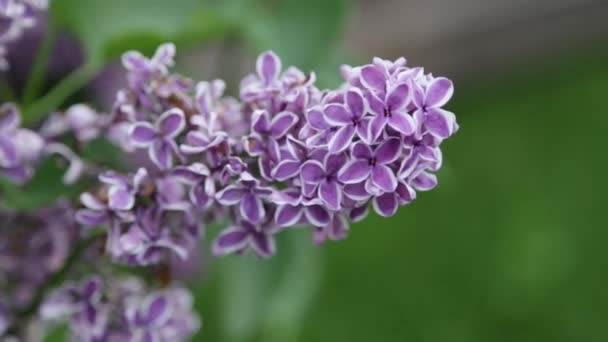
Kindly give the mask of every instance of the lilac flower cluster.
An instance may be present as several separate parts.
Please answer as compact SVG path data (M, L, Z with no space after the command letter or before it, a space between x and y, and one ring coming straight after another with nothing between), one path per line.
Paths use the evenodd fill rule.
M20 316L34 309L43 320L67 318L73 339L87 341L182 341L192 335L201 324L192 310L192 299L187 290L168 285L174 282L161 280L161 289L148 292L141 282L122 281L103 260L124 265L143 267L157 278L156 271L170 268L177 259L184 260L195 254L204 233L204 224L225 225L211 247L215 256L251 252L264 259L276 254L275 235L292 227L309 227L315 244L347 238L350 223L365 219L370 206L380 216L389 217L416 198L417 192L434 189L442 162L441 143L459 129L454 114L443 108L454 93L451 80L425 73L421 67L408 67L404 58L389 61L376 58L368 65L341 68L345 83L337 89L323 90L316 87L316 76L293 67L283 69L280 59L272 52L264 52L257 58L256 71L241 80L238 98L224 95L226 84L221 80L197 82L171 71L175 55L174 44L163 44L150 59L135 51L123 55L127 84L118 93L110 114L101 114L85 104L74 104L65 111L53 112L33 130L21 127L21 115L15 103L0 104L0 178L10 180L12 187L27 184L36 173L37 165L50 156L58 156L69 163L62 182L88 186L75 203L58 201L53 208L29 212L0 210L0 335L18 333ZM82 158L76 153L97 139L107 139L129 156L130 171L118 171ZM46 297L46 282L59 275L74 279L90 273L99 274L76 284L66 284ZM16 8L42 8L43 2L0 0L0 12ZM67 260L75 255L91 263L88 267L73 269ZM90 238L98 245L78 247ZM160 279L149 279L148 287Z
M48 279L50 275L60 270L64 265L74 244L79 236L79 228L74 219L74 213L69 204L62 202L53 207L43 209L30 213L20 213L12 211L0 210L0 337L13 319L12 314L21 311L35 299L36 292Z
M115 139L126 151L145 150L152 166L130 175L100 175L104 196L83 195L82 202L87 208L79 212L80 222L90 225L99 225L109 222L111 227L107 250L117 257L137 263L159 262L158 254L162 248L184 256L199 236L197 222L231 222L214 243L213 250L216 255L242 252L249 248L262 258L275 254L274 235L283 229L296 226L311 226L316 243L346 238L350 221L357 221L366 217L370 203L379 216L391 217L398 208L415 200L417 191L431 190L438 183L434 174L442 164L440 144L458 130L454 114L442 108L452 96L453 88L450 80L424 73L421 67L407 67L403 58L393 62L375 58L372 64L356 67L343 66L344 86L334 90L320 90L315 85L315 73L307 74L292 66L282 72L281 61L273 52L265 52L257 59L256 72L242 79L239 99L223 96L224 82L219 80L194 84L191 80L169 72L175 52L174 45L165 44L149 59L136 52L123 55L123 63L128 71L128 87L118 94L113 116ZM179 225L170 226L167 221L178 220Z
M36 11L47 9L49 0L0 0L0 71L8 70L9 66L5 56L7 52L6 45L19 39L22 35L24 30L31 28L36 25Z
M201 324L199 318L192 310L193 298L187 290L177 287L172 287L147 293L143 284L137 278L119 279L105 285L99 276L92 276L76 284L68 284L54 291L41 306L40 315L44 321L58 321L67 320L72 337L78 341L185 341L198 330Z

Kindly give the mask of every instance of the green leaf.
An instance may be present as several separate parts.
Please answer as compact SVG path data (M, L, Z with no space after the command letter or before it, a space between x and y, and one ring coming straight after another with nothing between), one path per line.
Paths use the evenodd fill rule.
M104 138L98 138L88 143L81 149L80 154L81 158L94 164L99 166L106 167L119 171L127 171L125 165L123 157L124 153L117 147L108 140Z
M104 60L113 58L127 50L134 49L149 53L160 43L165 41L196 40L200 41L214 34L220 34L232 27L219 13L212 13L204 6L206 2L197 0L176 0L172 1L158 0L107 0L103 1L89 0L53 0L51 10L55 21L72 32L79 38L90 58Z
M50 329L46 335L44 342L60 342L69 340L69 329L67 325L68 324L59 324L50 328Z
M0 203L5 207L18 210L29 210L47 206L51 204L62 196L73 197L79 194L85 187L84 183L67 186L61 181L66 168L58 164L55 159L49 158L42 163L38 168L32 180L23 186L15 185L4 179L0 179L0 190L1 192Z

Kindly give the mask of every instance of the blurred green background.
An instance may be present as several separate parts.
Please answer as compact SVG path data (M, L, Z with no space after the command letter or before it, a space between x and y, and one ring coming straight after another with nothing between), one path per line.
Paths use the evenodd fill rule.
M492 341L608 341L608 259L605 246L608 236L602 207L606 204L608 155L604 150L608 120L608 48L607 6L594 1L486 1L483 6L476 1L348 1L344 0L176 1L104 1L54 0L52 14L57 25L83 42L85 52L94 65L105 65L126 49L152 50L159 41L178 41L178 69L203 77L230 77L233 92L237 78L252 69L254 56L263 49L275 49L287 63L318 71L322 85L333 86L338 82L338 66L341 62L364 63L376 55L391 59L403 55L435 74L455 78L457 92L447 107L456 113L462 130L444 144L445 162L435 191L419 194L419 199L388 220L373 215L352 227L348 240L314 248L307 230L285 232L278 243L279 255L269 262L240 256L204 262L206 271L191 282L205 326L195 340L236 342L357 341L485 342Z

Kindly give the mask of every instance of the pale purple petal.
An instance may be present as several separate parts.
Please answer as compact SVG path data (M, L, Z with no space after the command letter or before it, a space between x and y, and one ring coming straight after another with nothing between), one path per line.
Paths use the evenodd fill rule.
M375 153L376 161L381 164L389 164L393 162L399 158L401 154L402 145L401 144L401 140L398 138L390 138L385 141L380 145L376 149Z
M147 307L145 318L146 323L150 324L154 326L160 326L166 322L171 316L171 312L169 303L166 297L161 295L151 300Z
M363 201L367 200L370 196L370 195L365 187L364 183L359 183L355 184L348 184L344 186L344 194L349 198L356 201Z
M269 234L259 233L255 233L251 235L251 246L255 253L259 256L263 258L268 258L275 254L276 247L275 246L275 242L273 236Z
M94 210L104 210L106 209L106 205L90 193L85 192L80 195L80 200L83 205L88 208Z
M352 88L347 91L345 95L345 102L351 114L351 117L356 118L361 118L367 111L367 104L365 99L361 93L357 88Z
M354 136L356 132L356 128L352 125L347 125L340 128L332 137L328 144L328 148L329 152L333 154L341 152L345 150L349 147Z
M244 249L248 242L249 238L249 234L245 231L239 228L233 227L222 231L219 236L216 240L213 245L213 254L219 256L233 253Z
M329 227L329 238L336 241L345 239L347 236L349 227L347 222L343 215L338 214L334 214L334 216Z
M388 125L404 135L411 135L415 132L416 126L414 119L406 112L393 112L392 115L388 119Z
M348 159L346 155L342 153L338 154L331 154L326 156L324 161L324 165L326 173L329 175L337 174L340 169L347 163Z
M7 168L15 166L19 163L19 159L17 150L13 142L11 142L9 138L4 136L0 136L0 166Z
M397 184L397 179L393 172L390 168L385 165L377 164L373 168L371 172L371 179L373 184L381 190L385 192L392 192L396 190Z
M432 174L425 172L421 172L421 173L416 176L416 177L412 179L412 184L415 189L419 191L428 191L434 188L437 184L437 177L433 174Z
M123 188L115 187L111 187L108 193L108 206L113 209L118 210L130 210L133 206L135 202L135 199L132 193Z
M258 74L262 80L267 85L275 81L278 76L281 69L281 62L278 56L274 52L270 51L266 51L259 56L256 63L256 69Z
M373 117L369 124L368 131L369 131L368 136L371 141L372 142L376 142L383 132L386 125L389 119L382 114L377 114L377 115Z
M311 206L305 207L304 212L306 218L310 224L316 227L323 227L329 224L331 217L329 213L323 206L317 205L313 205Z
M385 91L386 81L386 75L381 69L374 65L367 65L362 68L360 77L361 79L361 83L367 88L371 90L380 91Z
M448 137L452 134L452 130L454 126L453 121L453 117L450 112L437 108L429 108L426 115L425 126L430 133L438 137L443 139Z
M108 222L109 217L106 212L101 211L97 211L89 209L81 209L76 212L75 217L78 222L84 225L89 226L96 226L103 225Z
M384 217L389 217L393 216L396 212L398 208L398 202L396 197L394 193L386 193L378 197L375 197L373 201L373 206L376 212L380 215Z
M409 93L410 95L409 87L405 82L396 86L389 91L386 101L386 105L391 111L395 111L406 106L409 100Z
M372 150L371 149L367 144L361 142L357 142L359 143L354 144L352 148L351 154L353 158L358 159L368 159L372 158L373 154Z
M263 204L260 198L250 193L246 193L243 197L240 206L240 213L244 218L253 223L256 224L261 222L265 215L265 212Z
M132 125L129 131L129 136L133 145L140 147L147 147L151 145L156 139L157 135L156 129L150 123L146 122L139 122Z
M359 207L354 208L350 211L348 215L350 220L353 222L358 222L364 219L368 214L368 205L366 204Z
M347 109L347 108L342 105L338 104L330 104L326 106L325 105L324 110L325 116L328 122L331 124L342 126L343 125L352 124L353 120L353 116Z
M320 162L313 160L309 160L302 165L301 172L302 178L306 183L315 184L319 183L323 179L325 175L325 171L323 166Z
M281 112L274 117L271 122L270 127L270 133L273 138L277 139L283 137L298 121L298 117L294 113L288 112Z
M185 127L185 114L181 109L175 108L169 110L162 114L158 120L158 129L163 136L167 138L171 139L175 137L181 133Z
M306 116L308 124L313 128L317 130L321 130L321 131L329 129L331 127L329 123L326 121L325 116L323 112L317 109L312 109L307 112Z
M172 153L173 153L173 149L169 141L165 140L155 140L152 145L149 149L149 156L151 160L159 169L163 170L167 170L172 166L173 162Z
M272 176L276 179L280 181L284 181L291 178L297 176L300 171L301 163L298 161L288 160L284 160L275 167L272 172Z
M433 80L427 87L426 96L425 102L428 107L440 107L444 105L449 101L453 94L453 85L452 81L446 78L442 77L438 77Z
M274 219L276 224L282 227L292 226L298 223L302 216L303 211L300 206L282 205L276 210Z
M145 70L148 65L148 60L140 53L136 51L128 51L122 55L122 63L124 67L128 70L134 71L138 71Z
M259 134L267 134L270 129L270 120L268 112L264 110L256 110L252 115L252 125L251 130Z
M327 206L331 210L340 210L340 204L342 200L342 193L339 184L336 182L323 181L320 184L318 192L320 198Z
M385 104L383 100L381 99L376 95L370 92L366 94L367 104L368 102L370 112L371 112L377 115L384 115Z
M230 185L217 193L216 198L219 203L223 205L233 205L238 203L242 199L246 192L243 188L234 185Z
M338 174L338 179L342 182L346 184L350 184L359 183L366 179L370 175L371 167L368 160L357 159L348 163L342 168Z

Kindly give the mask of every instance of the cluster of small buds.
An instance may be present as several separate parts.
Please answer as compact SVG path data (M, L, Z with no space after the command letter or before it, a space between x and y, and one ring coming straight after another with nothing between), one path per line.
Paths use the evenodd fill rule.
M40 315L43 321L58 321L67 320L72 338L78 341L182 341L187 340L201 327L200 318L192 311L193 299L189 292L181 287L171 287L147 293L144 285L136 278L117 279L104 283L100 276L91 276L77 284L68 284L54 291L40 307Z
M18 213L4 210L0 212L0 337L3 330L9 326L11 313L21 311L34 300L37 289L47 281L50 275L60 270L64 265L74 244L79 237L80 228L74 220L74 213L68 203L60 203L52 207L43 209L30 213Z
M99 195L84 194L81 201L87 208L79 212L79 222L94 226L109 223L108 252L119 259L146 264L163 261L162 249L185 257L199 234L200 220L209 223L229 222L228 227L220 233L213 246L214 255L241 253L250 248L260 257L271 257L275 252L274 235L291 226L311 226L315 243L346 238L350 222L361 220L367 215L370 204L379 215L389 217L416 198L416 192L431 190L437 183L434 173L442 166L440 143L458 130L454 114L442 108L453 95L451 80L424 73L421 67L407 67L403 57L393 62L375 58L372 64L356 67L343 67L344 85L334 90L320 90L315 85L315 73L306 74L293 66L282 72L281 61L273 52L264 52L257 59L256 72L242 79L239 99L223 96L224 82L220 80L197 83L169 71L174 62L175 46L165 43L150 60L137 52L125 53L123 63L128 72L128 87L118 93L110 126L115 141L127 152L145 149L151 166L130 175L101 175L102 190Z
M6 45L19 39L22 35L24 30L31 28L36 25L36 11L47 9L49 0L0 0L0 71L8 70L9 66L6 56L7 50Z

